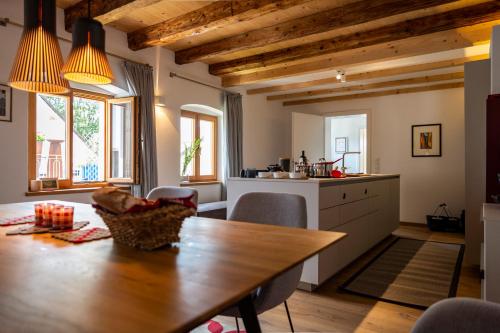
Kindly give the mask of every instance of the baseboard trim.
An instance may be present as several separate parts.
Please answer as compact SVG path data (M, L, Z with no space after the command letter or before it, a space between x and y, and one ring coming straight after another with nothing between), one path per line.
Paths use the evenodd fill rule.
M318 286L314 284L304 282L300 281L297 287L297 289L303 290L304 291L313 292Z
M427 224L423 223L414 222L410 222L400 221L400 226L404 226L419 227L427 228Z

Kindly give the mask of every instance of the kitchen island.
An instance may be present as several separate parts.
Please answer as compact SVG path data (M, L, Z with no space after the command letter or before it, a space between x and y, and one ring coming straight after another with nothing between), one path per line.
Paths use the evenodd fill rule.
M307 229L344 232L349 235L336 246L326 250L305 262L300 285L302 289L312 290L324 282L336 273L393 232L399 225L399 175L390 175L371 175L338 179L322 178L294 179L229 178L227 185L227 202L228 216L230 216L237 198L244 193L255 192L289 193L301 195L306 198L307 212Z

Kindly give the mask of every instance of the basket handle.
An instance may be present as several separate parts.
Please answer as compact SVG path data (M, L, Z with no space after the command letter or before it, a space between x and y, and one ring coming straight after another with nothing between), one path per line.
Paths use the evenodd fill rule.
M447 208L447 204L445 203L443 203L439 205L435 210L433 214L433 216L439 216L435 214L437 213L435 212L437 212L441 209L442 210L440 211L445 213L447 217L450 217L450 215Z

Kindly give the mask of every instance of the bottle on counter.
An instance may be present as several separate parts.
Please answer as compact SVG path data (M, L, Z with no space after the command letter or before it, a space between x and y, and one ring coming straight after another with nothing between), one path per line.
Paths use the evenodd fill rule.
M301 156L299 158L299 164L307 165L308 161L306 155L305 157L305 152L303 149Z

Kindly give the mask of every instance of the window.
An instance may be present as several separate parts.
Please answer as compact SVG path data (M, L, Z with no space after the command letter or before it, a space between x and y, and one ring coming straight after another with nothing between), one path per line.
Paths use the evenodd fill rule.
M75 91L68 95L32 94L30 102L30 127L29 131L30 153L29 179L57 178L61 188L97 186L106 182L121 183L136 183L136 124L135 97L111 99L107 96L79 91Z
M217 117L188 111L182 111L181 118L181 176L187 176L190 181L196 181L217 180ZM194 156L190 159L190 155Z

